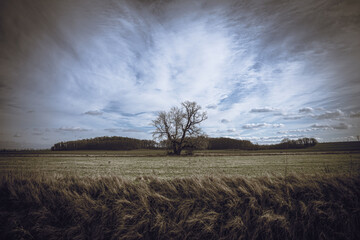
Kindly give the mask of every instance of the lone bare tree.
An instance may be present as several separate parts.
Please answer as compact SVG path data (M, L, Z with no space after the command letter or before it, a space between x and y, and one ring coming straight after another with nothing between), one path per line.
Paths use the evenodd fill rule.
M153 132L153 136L159 140L166 139L170 145L175 155L180 155L182 150L186 147L188 143L187 139L195 138L203 135L199 125L199 124L208 118L206 112L201 112L201 107L195 102L186 101L181 104L181 107L172 107L170 111L166 112L164 111L158 112L156 119L152 121L152 125L157 129Z

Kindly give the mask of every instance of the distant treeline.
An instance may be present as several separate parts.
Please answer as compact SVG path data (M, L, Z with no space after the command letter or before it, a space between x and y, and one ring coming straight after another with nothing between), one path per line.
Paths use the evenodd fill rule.
M165 149L169 147L166 140L159 143L151 140L142 140L124 137L96 137L96 138L56 143L50 149L54 151L65 150L123 150L146 149ZM280 144L264 145L253 144L250 140L240 140L228 138L204 138L202 137L198 139L191 139L190 144L184 149L204 149L213 150L230 149L253 150L278 149L293 149L304 148L314 146L318 143L316 139L312 138L303 138L296 140L284 139Z
M266 145L270 147L270 149L288 149L305 148L314 146L319 142L314 138L300 138L296 140L291 140L287 138L285 139L283 139L281 143L272 145Z
M265 145L254 144L247 140L241 140L226 138L208 138L208 150L227 149L232 149L255 150L278 149L292 149L305 148L309 147L314 146L318 143L316 139L312 138L301 138L296 140L284 139L281 143L277 144Z
M250 150L257 149L258 147L258 145L253 144L251 141L247 140L240 140L228 138L224 138L222 137L220 138L208 138L208 144L207 149L212 150L231 149L237 149Z
M157 148L157 142L150 140L142 140L131 138L113 136L115 137L98 137L90 139L86 139L73 141L61 142L55 144L50 149L54 151L63 150L123 150L146 149L152 149Z

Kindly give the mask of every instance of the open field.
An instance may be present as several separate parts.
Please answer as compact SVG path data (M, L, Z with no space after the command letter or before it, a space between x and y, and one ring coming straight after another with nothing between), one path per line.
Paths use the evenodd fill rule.
M117 151L68 151L64 152L36 151L0 152L0 239L355 239L360 239L360 152L355 149L343 151L339 150L327 151L323 149L314 151L197 151L194 156L171 157L165 155L165 151L155 150Z
M132 178L145 175L167 178L210 175L241 176L286 175L291 173L310 174L321 174L325 173L338 174L356 174L360 172L360 153L354 152L350 153L336 152L275 152L267 153L254 151L250 153L227 151L207 152L204 156L204 152L199 152L194 156L169 157L164 155L164 151L153 151L146 150L133 152L113 151L79 151L34 153L30 152L0 153L0 175L12 173L16 174L63 175L90 176L118 176Z

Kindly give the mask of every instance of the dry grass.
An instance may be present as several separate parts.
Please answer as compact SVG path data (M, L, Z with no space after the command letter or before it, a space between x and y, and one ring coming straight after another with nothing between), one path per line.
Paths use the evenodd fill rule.
M150 177L143 177L132 180L119 177L73 177L3 176L0 181L0 239L360 239L360 176L310 176L292 175L287 177L259 177L255 178L237 177L200 177L165 179Z
M91 155L85 152L75 154L74 152L70 153L65 151L60 153L54 152L50 154L33 154L29 153L9 154L0 154L0 176L5 175L11 172L17 175L22 174L27 175L30 173L34 175L47 175L51 176L55 174L75 176L90 177L95 175L106 176L111 176L115 175L134 179L139 176L150 175L162 178L172 178L213 175L225 175L230 177L245 176L263 176L268 174L285 175L290 173L307 174L329 173L332 174L355 174L360 171L360 154L310 154L274 155L268 154L264 155L230 156L205 156L183 157L174 157L164 156L162 157L116 156L102 152L95 152Z

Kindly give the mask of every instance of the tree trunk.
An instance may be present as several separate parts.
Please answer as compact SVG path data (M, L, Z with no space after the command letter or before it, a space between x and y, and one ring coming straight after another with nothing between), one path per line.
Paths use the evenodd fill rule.
M176 152L175 154L177 155L181 155L181 153L182 149L179 147Z
M173 151L174 155L180 155L182 150L181 145L178 145L175 141L173 144Z

